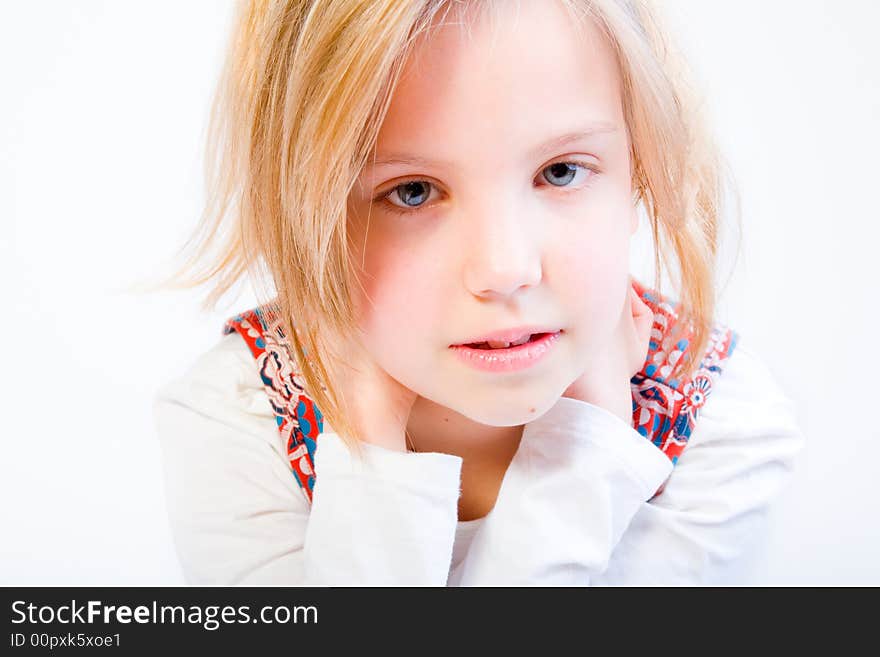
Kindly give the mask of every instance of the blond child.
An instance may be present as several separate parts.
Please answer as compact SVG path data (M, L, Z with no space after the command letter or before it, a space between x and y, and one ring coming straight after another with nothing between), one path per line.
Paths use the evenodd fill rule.
M156 407L171 522L187 582L199 583L382 585L558 585L736 583L758 549L765 515L802 445L791 403L739 334L713 321L721 188L720 164L688 94L684 76L645 2L624 0L541 0L455 2L440 0L292 0L241 4L212 123L213 200L202 226L196 262L206 268L188 283L215 281L212 303L246 272L269 284L258 307L229 318L221 341L157 394ZM657 247L652 287L629 274L630 244L644 212ZM661 256L677 275L680 302L660 294Z

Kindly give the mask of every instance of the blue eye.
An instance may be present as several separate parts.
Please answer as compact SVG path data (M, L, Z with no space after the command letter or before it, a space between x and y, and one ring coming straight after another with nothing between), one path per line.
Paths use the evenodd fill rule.
M431 184L425 181L411 181L394 187L389 194L389 198L395 196L408 207L418 207L424 203L430 194Z
M554 187L564 187L569 192L586 186L599 171L596 165L575 160L573 161L557 162L545 167L541 172L541 177ZM577 178L575 184L570 183Z
M398 185L379 195L373 202L381 201L387 204L389 210L398 213L409 213L418 211L424 207L432 189L436 190L436 186L425 180L413 180Z
M428 181L415 179L399 184L375 198L374 202L385 201L391 211L402 214L416 212L425 207L433 192L437 191L437 186ZM553 187L560 188L566 188L566 193L584 187L594 175L598 173L596 166L581 161L560 161L549 165L542 170L539 176Z
M545 167L542 171L542 177L553 186L562 187L567 187L575 177L579 170L585 172L590 170L587 167L577 162L558 162Z

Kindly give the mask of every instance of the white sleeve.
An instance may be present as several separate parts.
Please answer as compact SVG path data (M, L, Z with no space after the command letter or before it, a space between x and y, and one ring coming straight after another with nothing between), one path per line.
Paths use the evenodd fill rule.
M758 551L764 543L772 503L789 480L805 441L796 419L796 409L764 363L740 341L717 381L696 423L691 438L662 494L640 508L618 545L608 567L593 583L599 585L734 585L743 582L758 558Z
M519 448L506 472L495 504L474 537L463 565L460 585L465 586L527 585L556 586L589 584L593 575L605 569L612 550L637 510L660 486L672 470L672 462L630 426L609 411L585 402L563 397L543 416L525 425Z
M461 585L627 585L707 583L724 579L746 557L768 504L785 481L802 442L789 401L782 394L766 369L740 345L726 364L697 421L689 443L674 469L667 456L613 414L587 403L562 398L547 414L526 426L520 448L504 478L496 504L473 539ZM650 499L671 473L662 495Z
M365 461L359 461L336 434L327 431L318 438L315 456L316 481L311 508L293 473L255 362L242 338L233 332L200 357L184 376L167 383L158 391L154 401L154 417L161 447L168 512L177 551L188 584L352 585L446 585L455 534L462 458L446 454L397 452L365 444Z

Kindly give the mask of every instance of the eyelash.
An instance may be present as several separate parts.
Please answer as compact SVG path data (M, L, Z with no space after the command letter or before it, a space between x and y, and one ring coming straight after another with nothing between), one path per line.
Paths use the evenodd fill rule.
M388 190L382 192L373 199L373 203L382 202L390 212L400 215L414 214L426 210L428 206L424 205L408 209L395 205L387 200L400 186L415 182L422 182L434 187L433 183L416 178L405 180L396 184ZM599 169L593 164L577 159L554 161L542 168L540 175L543 175L543 171L556 164L570 164L578 166L591 172L584 183L577 187L559 186L554 186L563 193L572 193L576 190L581 190L589 186L595 176L599 173Z

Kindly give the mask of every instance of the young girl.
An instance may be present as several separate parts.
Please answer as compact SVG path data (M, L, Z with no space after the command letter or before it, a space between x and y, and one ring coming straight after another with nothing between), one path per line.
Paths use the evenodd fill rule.
M215 201L209 208L197 258L207 269L189 283L217 279L211 304L244 273L262 269L273 290L261 292L261 305L229 319L220 342L158 393L155 410L163 454L170 519L188 583L380 585L560 585L736 583L759 545L763 518L802 444L790 401L736 332L714 322L714 273L720 194L719 163L688 98L683 78L646 6L638 0L525 0L504 2L444 0L255 0L241 6L212 124ZM629 245L644 211L657 247L653 287L629 274ZM660 295L660 254L678 270L679 302ZM215 260L203 258L222 235Z

